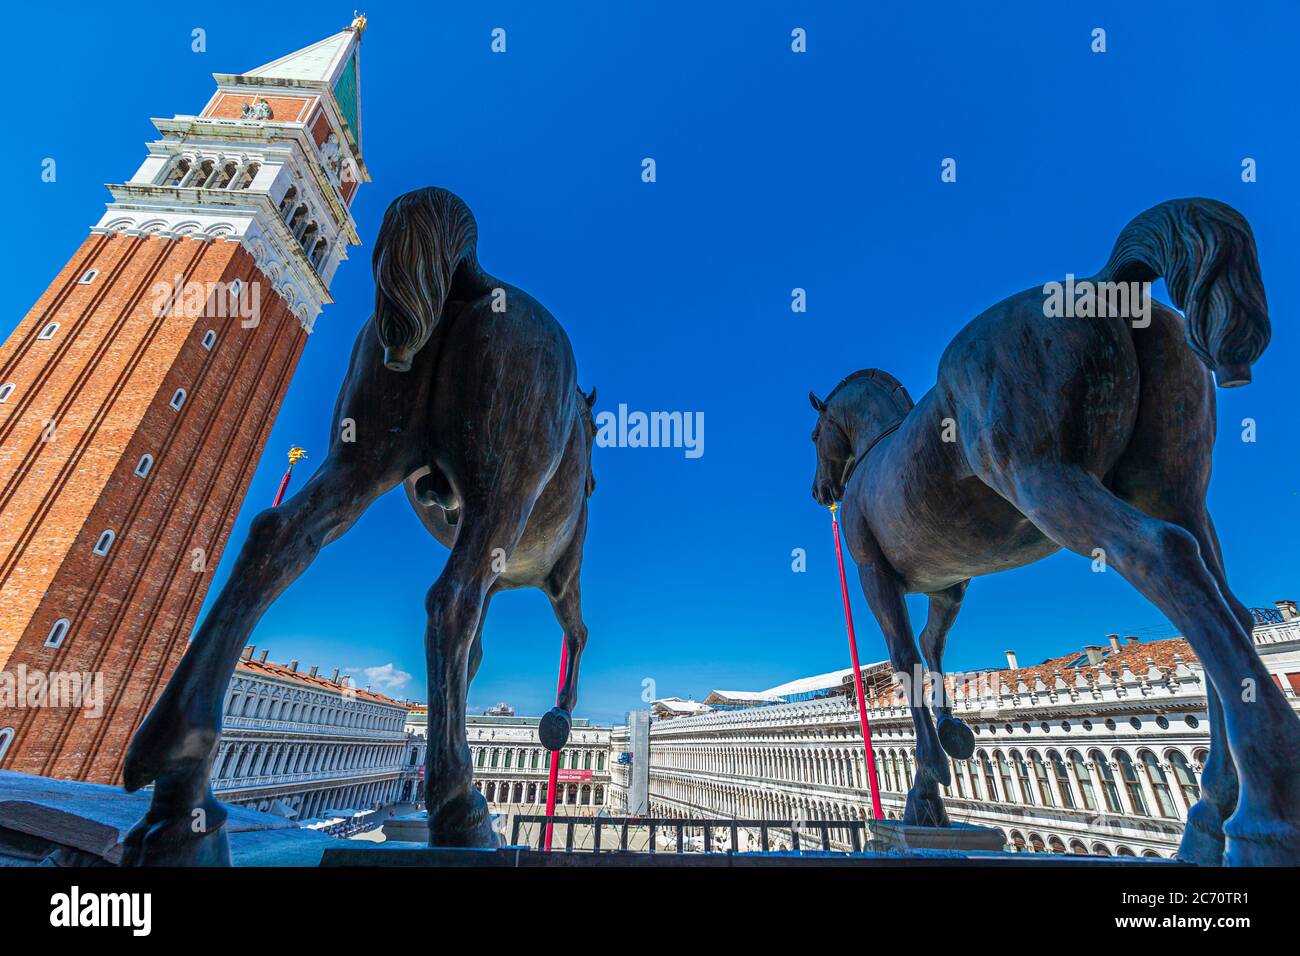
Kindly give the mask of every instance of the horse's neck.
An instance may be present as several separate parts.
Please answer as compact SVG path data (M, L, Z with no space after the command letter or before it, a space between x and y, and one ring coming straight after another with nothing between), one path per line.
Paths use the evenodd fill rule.
M860 460L884 437L898 428L906 416L896 409L885 409L873 404L854 410L852 419L847 430L853 449L855 458Z

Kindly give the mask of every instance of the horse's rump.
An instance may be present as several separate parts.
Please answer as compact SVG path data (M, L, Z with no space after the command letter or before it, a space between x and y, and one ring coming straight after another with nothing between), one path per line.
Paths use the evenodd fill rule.
M1268 346L1271 330L1253 234L1245 218L1229 205L1209 199L1184 199L1167 201L1140 214L1123 229L1099 280L1148 281L1163 276L1175 306L1186 314L1186 344L1214 374L1222 387L1249 383L1251 366Z

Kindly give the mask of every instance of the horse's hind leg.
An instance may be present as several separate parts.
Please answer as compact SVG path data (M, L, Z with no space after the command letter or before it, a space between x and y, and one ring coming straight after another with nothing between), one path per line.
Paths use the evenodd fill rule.
M471 658L487 597L500 572L497 552L512 555L524 531L535 495L524 500L493 495L464 504L461 526L446 565L426 597L429 716L426 785L430 845L491 847L499 844L484 797L473 788L470 755L466 739L465 718Z
M1217 687L1206 679L1207 711L1210 728L1210 751L1202 772L1200 800L1189 810L1187 826L1179 848L1179 858L1205 865L1221 865L1225 846L1224 825L1236 809L1239 798L1240 784L1226 732L1223 707ZM1203 509L1195 521L1186 526L1197 537L1205 563L1216 579L1221 593L1245 633L1251 636L1255 621L1248 608L1233 594L1228 585L1219 542L1210 516Z
M1178 859L1206 866L1222 865L1226 841L1224 825L1235 809L1239 798L1239 782L1225 730L1224 713L1219 693L1211 681L1206 679L1207 709L1210 731L1210 750L1201 775L1200 798L1188 812L1187 822L1177 855Z
M396 484L399 475L373 477L361 468L330 458L302 489L281 507L264 511L255 518L229 578L164 691L132 739L124 763L125 786L131 792L153 781L155 785L148 814L125 837L124 865L217 865L230 863L224 828L226 813L212 795L208 782L221 731L221 708L238 655L260 617L286 587L306 569L324 544L344 533L373 499Z
M917 769L915 780L908 794L903 819L905 823L923 826L946 827L950 825L938 786L948 786L952 780L949 767L924 700L923 672L901 587L891 573L867 562L858 561L860 579L869 605L885 637L894 671L902 675L902 683L909 697L909 706L915 729Z
M1239 783L1225 731L1222 702L1212 681L1206 679L1207 710L1210 732L1210 750L1201 777L1200 800L1189 810L1187 823L1178 853L1180 859L1204 865L1221 865L1225 846L1224 823L1236 809L1239 793ZM1247 636L1253 632L1254 620L1249 610L1237 599L1228 586L1217 535L1209 516L1202 507L1196 514L1181 520L1178 515L1168 515L1169 519L1187 529L1197 540L1204 563L1214 577L1223 598Z
M546 589L558 622L563 630L567 660L564 680L557 696L557 704L539 722L539 738L544 747L553 752L560 750L567 742L571 726L571 715L577 701L577 690L581 658L588 636L587 629L582 617L579 576L581 567L582 537L585 527L585 520L575 535L575 541L565 558L557 566Z
M1251 613L1230 591L1217 535L1205 505L1215 433L1215 395L1206 371L1185 346L1182 319L1161 308L1148 328L1134 331L1133 338L1141 371L1139 413L1126 453L1115 467L1109 484L1115 495L1150 516L1181 526L1196 538L1204 564L1217 583L1219 591L1243 631L1249 636L1255 624ZM1221 865L1225 846L1224 825L1237 805L1239 784L1225 732L1222 703L1212 680L1205 680L1211 748L1201 776L1200 800L1190 808L1178 858L1203 865Z
M1089 557L1100 547L1106 560L1168 617L1188 639L1217 690L1224 709L1224 725L1241 785L1237 808L1226 825L1228 863L1244 865L1293 865L1300 861L1300 724L1255 651L1248 633L1224 596L1195 536L1178 525L1150 517L1119 499L1082 469L1065 464L1006 471L999 490L1056 543Z
M482 640L484 628L492 597L495 593L495 589L490 589L486 595L480 612L479 621L474 638L472 642L467 665L467 683L471 685L481 664L483 656L483 649Z
M936 703L931 707L938 720L937 734L944 751L956 759L965 760L973 756L975 745L974 734L963 722L952 714L942 667L942 661L947 635L959 611L968 582L962 582L947 589L927 595L929 599L927 620L919 639L921 652L931 673Z

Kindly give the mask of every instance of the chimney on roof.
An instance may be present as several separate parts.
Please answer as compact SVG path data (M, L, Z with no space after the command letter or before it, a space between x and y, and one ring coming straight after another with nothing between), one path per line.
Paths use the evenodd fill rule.
M1018 669L1018 662L1015 650L1009 649L1005 651L1008 667L1008 668L1013 670Z
M267 660L269 649L263 649L259 658L259 661L265 663Z
M1105 645L1089 645L1084 648L1090 665L1096 666L1101 662L1104 655Z
M243 659L247 660L251 659L255 649L255 645L249 645L244 648L242 656Z
M309 677L316 677L318 670L318 665L313 665L310 670Z
M1126 635L1124 639L1125 643L1130 645L1134 645L1140 643L1139 638L1135 635Z
M1107 639L1112 649L1117 652L1121 649L1119 634L1112 633L1107 635Z
M337 684L339 681L339 674L340 672L338 668L335 668L332 675L331 679L330 679L332 683Z
M1294 600L1279 600L1274 602L1277 609L1284 621L1291 621L1300 618L1300 610L1297 609L1297 602Z
M299 665L299 661L295 659L290 661L289 668L290 671L296 673Z

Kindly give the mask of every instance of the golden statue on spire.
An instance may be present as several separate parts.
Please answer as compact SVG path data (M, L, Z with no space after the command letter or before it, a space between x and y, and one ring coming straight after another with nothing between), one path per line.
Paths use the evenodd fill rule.
M367 19L365 14L359 13L354 8L354 18L350 25L350 29L354 31L359 35L363 34L367 25Z

